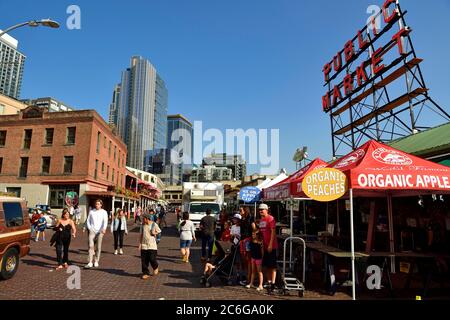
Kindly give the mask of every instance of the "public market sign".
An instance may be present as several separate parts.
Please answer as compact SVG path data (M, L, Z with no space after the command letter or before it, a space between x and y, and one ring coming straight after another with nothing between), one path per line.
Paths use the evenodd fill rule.
M345 43L343 47L331 60L326 62L323 69L324 80L328 90L322 98L323 111L327 113L331 111L353 94L362 88L373 83L374 79L377 78L391 69L391 65L388 66L384 61L389 56L396 56L392 66L395 65L396 60L405 58L408 52L405 43L405 37L409 35L411 29L401 23L399 30L392 36L382 41L386 42L377 48L375 45L382 37L386 33L398 22L402 22L403 15L397 7L397 0L386 0L382 6L380 13L372 18L370 23L357 31L353 38ZM366 54L369 58L357 63L358 58L366 56ZM397 52L389 55L387 54L396 49ZM377 25L379 20L381 25Z
M341 198L347 191L348 187L346 174L336 169L328 168L321 168L311 172L303 179L302 186L303 192L311 199L322 202L329 202Z

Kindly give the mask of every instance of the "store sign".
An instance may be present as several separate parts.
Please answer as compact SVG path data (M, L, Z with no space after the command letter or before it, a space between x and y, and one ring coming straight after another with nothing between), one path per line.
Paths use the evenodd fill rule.
M321 168L323 169L318 169L311 172L303 179L302 186L303 192L311 199L322 202L329 202L341 198L347 191L348 187L346 174L336 169L328 168Z
M248 187L241 189L239 195L240 200L244 201L246 203L252 203L256 202L260 200L261 191L259 188L255 187Z
M397 48L397 58L403 58L408 52L405 43L405 38L411 32L410 28L399 23L399 29L380 46L376 47L375 44L398 22L403 18L397 7L397 0L386 0L383 5L380 13L372 18L370 23L357 31L355 36L344 44L343 49L338 52L333 58L324 65L323 70L324 80L328 90L322 98L323 111L328 113L353 94L358 91L363 87L372 84L373 80L389 70L388 64L384 61L390 52ZM376 19L383 21L383 25L377 26ZM355 62L361 57L367 56L370 58Z
M66 193L65 203L66 201L67 206L73 206L78 205L79 198L77 192L71 191L70 191Z

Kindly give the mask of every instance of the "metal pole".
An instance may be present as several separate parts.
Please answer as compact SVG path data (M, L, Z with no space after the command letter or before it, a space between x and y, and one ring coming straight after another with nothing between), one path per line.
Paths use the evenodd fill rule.
M388 201L388 215L389 231L390 251L393 254L395 252L394 233L393 219L392 200L392 195L390 192L387 199ZM391 258L391 273L395 273L395 258L393 255Z
M349 189L350 195L350 221L351 241L351 257L352 277L352 300L356 300L355 279L355 258L354 237L354 229L353 216L354 212L353 203L353 189Z
M303 201L303 217L304 231L304 235L307 235L306 228L306 204L304 200Z
M291 204L290 211L290 236L292 239L293 235L293 207L294 201L291 197L290 204ZM290 270L293 270L292 263L292 248L293 250L292 244L292 240L290 243Z

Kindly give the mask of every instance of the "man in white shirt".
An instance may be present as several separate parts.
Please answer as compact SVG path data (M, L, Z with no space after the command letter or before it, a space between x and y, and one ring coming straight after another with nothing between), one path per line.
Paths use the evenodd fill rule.
M108 223L108 215L106 211L102 207L103 203L102 200L96 200L95 205L95 209L92 209L89 213L86 223L87 228L89 232L89 263L84 267L86 268L99 267L99 264L101 252L101 248L103 236L106 232L106 230ZM95 255L95 260L93 264L93 262Z

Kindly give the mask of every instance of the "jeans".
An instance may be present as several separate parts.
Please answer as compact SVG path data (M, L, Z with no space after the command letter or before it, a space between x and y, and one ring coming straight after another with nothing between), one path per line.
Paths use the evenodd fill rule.
M206 257L206 245L208 245L208 258L211 259L214 240L214 235L206 235L204 234L202 238L202 257Z
M120 249L124 248L123 247L123 243L124 235L125 231L123 230L113 231L114 239L114 249L117 250L119 246Z

